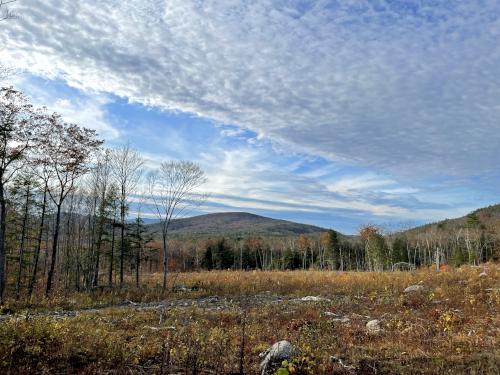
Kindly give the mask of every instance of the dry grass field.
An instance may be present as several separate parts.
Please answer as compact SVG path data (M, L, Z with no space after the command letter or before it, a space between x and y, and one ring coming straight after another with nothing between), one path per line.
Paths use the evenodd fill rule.
M313 374L500 374L500 266L489 263L483 267L465 267L458 269L420 270L413 272L349 273L314 271L266 272L207 272L172 275L176 288L162 296L158 285L161 275L150 275L142 289L98 290L90 294L58 295L51 299L29 303L8 301L3 307L0 324L0 373L86 373L223 374L236 373L259 374L259 354L278 340L289 340L300 352L280 373ZM367 321L379 319L379 330L371 331L366 328ZM421 290L403 293L409 285L422 285ZM320 297L307 301L301 299L308 296Z

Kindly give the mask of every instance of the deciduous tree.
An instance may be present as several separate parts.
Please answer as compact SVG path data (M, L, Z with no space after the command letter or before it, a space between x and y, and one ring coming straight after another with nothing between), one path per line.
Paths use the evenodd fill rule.
M170 161L161 163L159 170L149 176L149 191L151 198L154 203L156 213L162 224L161 226L163 250L163 292L167 287L168 259L168 234L172 221L184 214L191 208L198 206L206 198L196 190L206 181L203 170L195 163L188 161Z
M127 144L113 152L111 159L112 165L112 172L114 179L119 191L120 213L120 286L122 286L124 281L124 270L125 244L125 235L126 217L128 206L128 199L131 193L135 191L140 180L142 173L143 160L141 156Z
M90 167L89 163L93 154L102 143L98 138L94 130L81 127L75 124L64 122L59 115L55 114L50 117L43 130L42 137L38 151L38 161L42 166L48 182L48 194L55 206L56 211L50 265L47 278L46 295L50 294L55 268L59 237L62 206L69 193L73 191L76 181L82 176L88 172Z
M0 88L0 301L2 300L5 287L6 255L6 250L5 243L7 223L7 214L6 187L18 171L23 167L26 160L26 155L29 149L36 141L34 136L35 126L35 117L33 107L22 93L11 88Z

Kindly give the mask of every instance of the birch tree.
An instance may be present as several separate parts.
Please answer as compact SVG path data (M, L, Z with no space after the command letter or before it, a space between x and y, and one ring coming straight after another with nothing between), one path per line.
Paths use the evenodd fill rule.
M131 193L134 193L141 178L142 172L143 160L139 153L132 149L128 144L114 151L111 159L112 167L112 173L116 184L119 190L120 220L120 286L123 286L124 278L125 237L126 216L128 208L128 199Z
M167 162L162 162L159 169L150 175L148 184L150 197L154 204L155 212L161 223L161 231L163 251L163 292L167 287L168 261L168 238L169 230L173 220L182 216L191 209L200 205L205 200L205 195L198 193L197 189L206 182L203 170L195 163L188 161L169 161Z

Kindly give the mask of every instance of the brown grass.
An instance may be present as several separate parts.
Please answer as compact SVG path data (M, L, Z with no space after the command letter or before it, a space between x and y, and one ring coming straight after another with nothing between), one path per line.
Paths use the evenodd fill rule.
M160 275L151 275L141 290L132 289L56 297L52 300L42 300L36 303L36 313L53 305L80 308L102 303L118 303L128 299L147 301L160 298L190 300L211 296L226 296L234 300L234 304L222 309L177 306L162 313L159 309L110 308L64 317L34 315L26 316L26 306L11 304L19 312L0 322L0 372L101 373L112 371L119 373L230 373L238 370L243 315L242 308L246 310L245 374L258 373L258 353L276 341L286 338L301 349L302 355L297 359L298 373L346 373L329 358L335 356L354 366L358 374L500 374L500 268L490 263L486 268L487 277L478 276L484 269L469 267L437 273L432 270L421 270L411 273L340 273L313 271L273 272L209 272L180 274L176 283L197 289L189 292L170 292L163 297L156 286ZM271 299L245 305L246 295L284 295L283 302L270 303ZM377 334L367 333L365 326L369 319L381 319L383 330ZM307 295L322 296L331 300L320 302L297 302L292 299ZM425 286L425 291L407 295L402 292L406 286L420 282ZM324 313L329 312L351 319L343 323Z

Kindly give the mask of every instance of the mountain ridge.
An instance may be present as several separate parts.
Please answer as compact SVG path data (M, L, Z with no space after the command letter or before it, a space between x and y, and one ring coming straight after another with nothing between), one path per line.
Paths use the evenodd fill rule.
M468 227L475 227L487 231L491 233L500 234L500 204L494 204L476 209L460 217L454 218L450 218L410 228L400 232L404 234L418 234L439 229L440 231L451 232Z
M173 220L169 229L169 233L174 237L195 236L239 236L252 235L275 236L285 236L320 233L328 230L328 229L317 226L280 219L276 219L246 212L223 212L221 213L211 213ZM147 224L151 231L156 232L161 232L161 222Z

